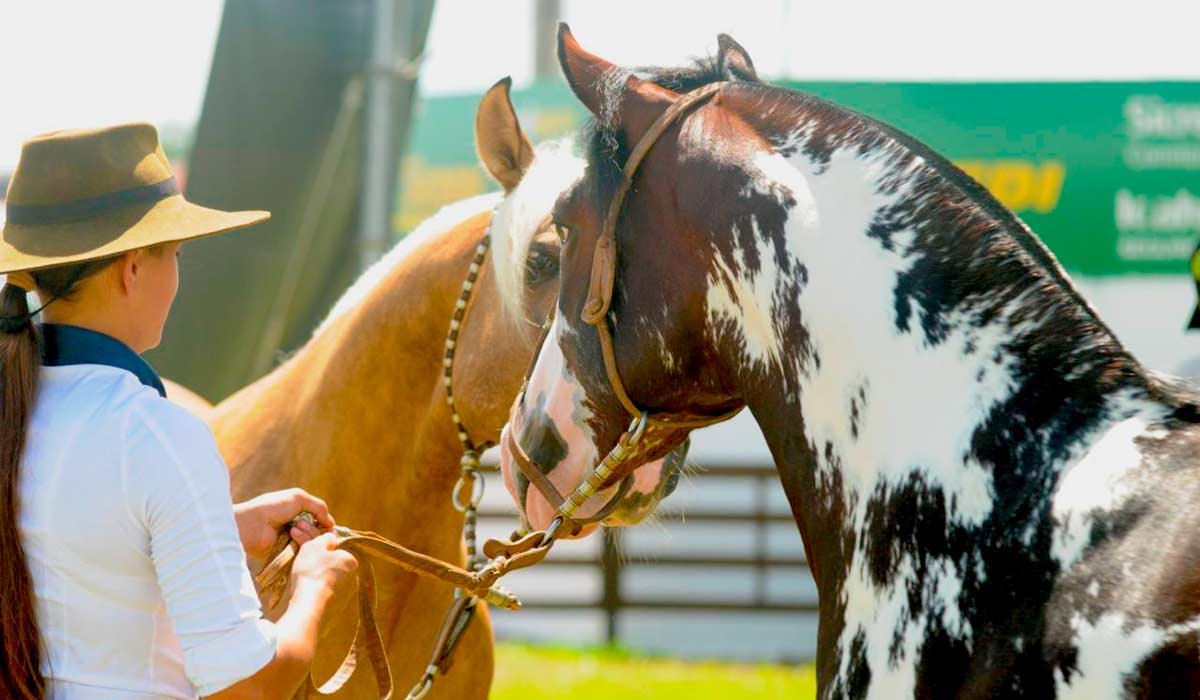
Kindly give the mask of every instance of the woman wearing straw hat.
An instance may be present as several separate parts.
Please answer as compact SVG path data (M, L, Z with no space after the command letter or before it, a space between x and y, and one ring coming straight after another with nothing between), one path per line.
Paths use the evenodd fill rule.
M231 504L227 471L205 424L167 400L160 380L138 354L156 346L178 285L177 251L185 240L246 227L269 217L266 212L221 212L188 203L180 194L153 126L136 124L89 131L56 132L26 142L9 186L0 252L0 271L9 274L0 298L0 478L0 697L75 700L102 698L289 697L306 677L321 616L356 565L348 553L331 550L332 539L304 522L290 531L303 545L296 559L288 610L275 625L263 619L244 556L262 556L280 530L302 511L311 511L324 528L335 524L322 502L298 490L269 494L237 506ZM36 290L45 324L36 327L25 296Z

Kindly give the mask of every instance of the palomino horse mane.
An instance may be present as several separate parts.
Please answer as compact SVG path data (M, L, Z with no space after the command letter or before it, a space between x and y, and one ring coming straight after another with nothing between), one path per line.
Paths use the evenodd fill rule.
M545 227L548 214L561 193L582 176L585 163L577 153L573 136L537 145L531 166L513 192L496 206L493 216L491 260L496 279L496 286L505 307L515 319L524 319L524 296L526 269L531 245L536 234Z
M474 216L492 210L501 199L501 194L493 192L474 196L445 205L407 234L386 254L364 271L336 302L324 319L313 332L312 337L318 337L347 312L363 303L397 266L428 240L441 234Z

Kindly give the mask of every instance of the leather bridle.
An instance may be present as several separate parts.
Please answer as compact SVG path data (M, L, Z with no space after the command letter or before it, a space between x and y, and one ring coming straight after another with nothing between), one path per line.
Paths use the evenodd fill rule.
M543 535L542 544L550 543L567 523L570 534L578 534L584 525L602 520L615 509L630 487L633 477L632 470L625 470L619 489L596 514L585 518L576 517L578 510L596 494L621 477L623 464L634 451L648 428L680 429L705 427L730 419L740 411L740 407L719 415L698 417L671 413L653 414L638 407L630 397L620 374L615 354L612 330L608 316L612 301L616 268L616 229L624 201L630 190L639 165L662 135L690 109L708 100L728 83L715 82L681 95L656 119L638 142L624 165L622 178L609 205L601 232L594 249L587 297L581 316L582 321L596 328L608 382L617 399L633 419L613 448L572 493L564 497L522 448L510 429L507 435L507 446L518 469L556 509L556 515ZM548 320L518 401L523 403L529 377L551 325Z

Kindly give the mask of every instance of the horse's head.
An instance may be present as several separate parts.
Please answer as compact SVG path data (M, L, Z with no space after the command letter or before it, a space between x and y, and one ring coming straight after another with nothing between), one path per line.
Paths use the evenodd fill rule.
M609 504L616 504L622 517L608 517L606 524L629 525L647 515L670 490L676 477L667 456L685 443L692 425L741 407L740 398L731 392L717 364L709 319L711 248L701 233L716 218L728 215L709 208L735 180L719 169L736 167L735 153L717 151L707 137L715 130L736 129L738 124L712 123L719 116L708 106L699 107L663 135L642 165L619 222L613 278L592 265L608 205L620 177L621 162L659 115L683 92L718 80L756 81L753 65L741 46L722 35L717 59L690 72L677 70L623 70L583 51L564 27L559 34L559 57L571 88L596 118L587 171L556 203L553 223L563 242L560 293L556 313L502 438L502 464L506 481L530 525L543 529L555 517L557 496L566 497L590 476L636 420L629 405L653 417L633 443L625 445L623 461L610 478L595 482L596 494L579 493L582 503L572 520L586 519ZM607 368L596 328L587 322L589 317L613 328L615 367ZM700 159L718 168L714 179L676 177L680 163ZM613 291L607 314L595 296ZM620 387L610 380L610 370L619 374ZM618 393L624 386L628 401Z

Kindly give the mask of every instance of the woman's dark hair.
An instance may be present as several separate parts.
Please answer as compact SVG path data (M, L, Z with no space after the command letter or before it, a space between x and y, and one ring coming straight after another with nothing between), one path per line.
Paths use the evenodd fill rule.
M0 292L0 643L0 697L24 700L42 700L45 695L45 683L41 673L42 644L37 624L32 581L21 543L18 525L19 507L19 468L37 387L40 359L38 332L33 322L36 312L30 313L25 290L7 283ZM110 265L116 257L32 272L40 297L47 300L42 308L57 299L69 296L80 282Z

